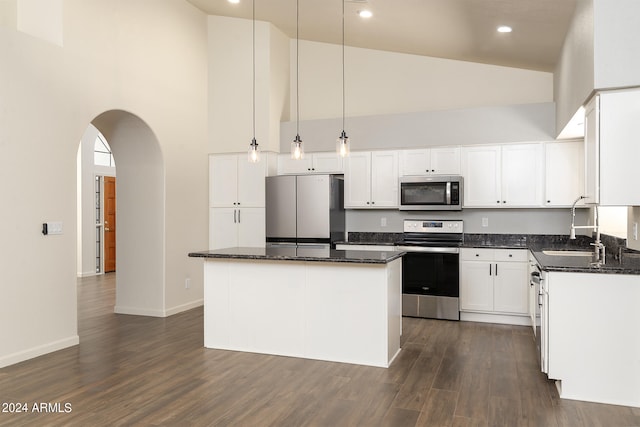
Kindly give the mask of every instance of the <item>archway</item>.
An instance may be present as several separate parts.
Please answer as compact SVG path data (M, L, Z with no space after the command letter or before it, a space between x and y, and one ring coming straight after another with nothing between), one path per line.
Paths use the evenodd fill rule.
M116 237L117 257L115 313L156 316L160 317L164 316L164 280L165 276L164 259L165 221L164 198L164 165L162 152L156 136L149 126L138 116L122 110L110 110L98 116L91 122L108 140L117 166L117 203L118 231Z

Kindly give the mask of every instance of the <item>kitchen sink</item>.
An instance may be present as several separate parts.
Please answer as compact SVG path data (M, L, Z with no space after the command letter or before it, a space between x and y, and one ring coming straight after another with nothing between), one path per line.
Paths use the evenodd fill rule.
M546 255L555 256L566 256L591 257L595 254L591 251L567 250L543 250L542 253Z

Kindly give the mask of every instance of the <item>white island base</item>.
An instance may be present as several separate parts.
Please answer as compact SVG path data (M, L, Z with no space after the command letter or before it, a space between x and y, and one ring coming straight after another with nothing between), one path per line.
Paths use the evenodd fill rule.
M204 345L208 348L271 354L382 367L388 367L400 350L401 318L401 258L383 264L206 258L204 263L205 275L204 304Z

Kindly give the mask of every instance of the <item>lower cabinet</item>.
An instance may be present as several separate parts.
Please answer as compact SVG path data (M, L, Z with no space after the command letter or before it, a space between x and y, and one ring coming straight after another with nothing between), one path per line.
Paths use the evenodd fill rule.
M460 308L462 312L475 312L479 313L526 316L527 323L529 310L528 303L529 299L528 278L528 251L524 249L513 250L462 248L460 254ZM522 319L513 323L519 324L526 321ZM500 323L510 323L506 321Z
M218 249L232 247L264 247L266 239L265 222L265 208L211 208L210 212L209 249Z

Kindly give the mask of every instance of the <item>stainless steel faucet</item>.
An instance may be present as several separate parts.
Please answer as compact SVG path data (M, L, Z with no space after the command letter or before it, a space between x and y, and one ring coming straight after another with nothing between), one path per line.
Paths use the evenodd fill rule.
M569 239L576 239L575 229L591 229L595 230L596 234L595 242L590 244L594 246L595 256L595 264L605 264L605 247L601 241L599 222L599 213L597 204L594 205L595 211L594 225L590 226L586 225L582 226L575 226L575 210L577 203L581 200L586 198L586 196L580 195L574 202L571 209L572 215L572 219Z

